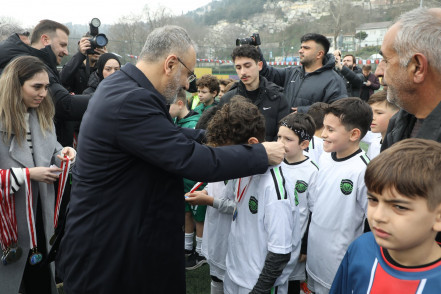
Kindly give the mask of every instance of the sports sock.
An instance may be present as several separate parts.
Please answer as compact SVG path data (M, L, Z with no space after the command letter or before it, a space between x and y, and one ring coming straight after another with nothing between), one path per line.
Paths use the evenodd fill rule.
M187 250L191 250L189 251L193 250L193 241L194 233L185 233L185 249Z
M217 282L212 280L211 283L211 292L209 293L214 294L224 294L223 289L223 283L221 282Z
M196 236L196 251L199 255L203 255L201 253L201 246L203 238L201 237Z

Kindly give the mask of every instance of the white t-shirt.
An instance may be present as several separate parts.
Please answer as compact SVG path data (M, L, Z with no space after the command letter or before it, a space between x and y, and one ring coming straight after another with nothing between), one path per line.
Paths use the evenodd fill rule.
M218 209L208 206L207 207L205 218L202 244L201 251L206 258L210 266L210 274L222 280L224 278L226 267L226 257L228 245L228 236L230 232L232 218L232 214L221 213ZM216 199L228 198L225 194L227 185L230 185L234 186L233 180L229 180L227 184L223 181L211 183L207 184L206 188L208 195L212 196Z
M255 285L263 268L268 251L278 254L286 254L295 252L274 285L277 286L285 283L293 269L299 255L300 245L299 211L295 203L294 195L285 188L285 184L289 179L284 178L284 172L280 165L268 169L267 173L241 179L240 188L240 194L244 191L241 201L237 203L237 216L231 225L231 230L228 242L228 249L226 265L229 279L241 287L251 290ZM234 193L236 196L240 180L236 180Z
M313 136L313 137L310 141L307 154L306 154L313 162L318 163L321 155L324 152L323 147L323 139L319 137L315 136Z
M312 209L312 218L309 230L308 241L308 253L306 269L309 275L317 282L329 289L343 257L350 243L363 233L367 206L367 191L364 181L364 173L369 160L365 153L361 150L344 159L336 159L334 153L324 153L320 159L317 180L313 183L311 192L316 195Z
M371 141L370 145L369 145L367 153L366 153L370 160L371 160L377 156L378 156L381 150L381 145L382 138L381 133L374 133L372 134L377 135Z
M309 208L312 204L313 198L311 194L311 185L315 182L319 168L315 163L308 158L308 159L297 163L289 164L285 162L281 163L285 178L291 179L287 183L287 189L293 192L298 203L300 222L301 237L302 239L306 231L310 213ZM305 273L305 262L300 263L298 261L288 280L303 280L306 278Z

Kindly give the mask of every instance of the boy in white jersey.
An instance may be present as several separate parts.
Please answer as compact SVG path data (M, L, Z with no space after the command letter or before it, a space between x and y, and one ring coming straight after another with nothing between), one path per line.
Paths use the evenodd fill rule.
M364 173L369 160L359 147L360 140L366 133L372 121L372 110L367 103L358 98L343 98L332 103L326 110L324 121L324 129L322 134L324 151L319 162L320 169L316 181L313 185L312 192L315 200L311 209L312 215L308 238L308 257L306 267L308 274L308 287L317 294L328 293L339 265L350 243L363 233L367 205L366 190L364 179Z
M331 293L340 294L363 293L388 293L413 294L440 293L441 285L441 248L434 238L441 229L441 144L432 140L418 139L406 139L395 144L384 151L370 163L366 170L365 179L367 188L368 208L367 215L372 232L364 234L351 244L340 266L331 288Z
M297 260L300 248L299 216L295 202L294 195L285 189L283 174L280 166L272 167L264 174L238 179L225 194L236 202L236 209L233 214L230 234L228 240L228 251L226 261L227 272L224 279L224 292L229 294L256 293L267 293L275 289L282 294L287 292L288 276ZM209 122L209 127L213 132L207 132L207 141L210 136L215 136L217 140L224 138L225 145L237 142L253 144L264 140L265 132L265 124L263 116L254 104L241 100L234 100L222 107ZM294 250L298 254L291 254Z
M294 270L289 278L289 294L296 294L300 293L300 282L306 280L305 267L307 243L307 229L310 213L309 208L310 204L313 200L310 191L311 184L315 182L318 170L318 165L305 155L303 151L310 145L310 141L314 135L315 129L315 124L313 119L310 115L302 113L291 113L279 122L278 141L284 143L286 152L284 161L282 164L285 178L290 179L289 183L295 184L286 188L294 192L296 202L298 204L300 215L300 224L302 240L301 250L301 254Z
M367 153L368 157L372 159L377 156L380 152L382 142L387 131L388 125L390 119L399 109L395 104L391 103L387 100L387 91L383 90L373 94L369 99L367 103L371 106L373 113L373 120L371 126L371 132L377 135L374 140L370 144Z
M323 152L323 139L321 138L321 134L323 130L323 123L325 112L325 110L328 106L328 104L323 102L316 102L310 106L307 112L313 119L315 124L315 130L314 135L310 141L308 149L308 155L311 160L318 163L320 157Z

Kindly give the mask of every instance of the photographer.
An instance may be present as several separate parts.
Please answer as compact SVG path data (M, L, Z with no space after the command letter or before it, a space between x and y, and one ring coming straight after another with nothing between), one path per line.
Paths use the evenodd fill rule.
M334 55L336 60L335 63L335 69L338 74L344 79L346 85L347 93L349 97L360 97L361 88L363 84L363 78L360 69L356 65L356 60L354 56L349 54L344 56L342 64L341 59L341 54L340 50L335 50Z
M71 92L77 94L81 94L87 87L88 81L91 74L96 71L96 63L101 55L108 52L106 46L100 48L98 47L94 49L94 54L87 54L92 48L90 41L90 34L87 34L83 37L82 37L78 44L78 51L64 66L60 74L61 81L64 87L65 87ZM86 58L90 59L89 60L89 73L87 73L87 62Z

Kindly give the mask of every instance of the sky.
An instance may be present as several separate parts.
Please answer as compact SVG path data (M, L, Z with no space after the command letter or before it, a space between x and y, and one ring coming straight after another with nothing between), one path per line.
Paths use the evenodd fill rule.
M140 13L146 4L150 7L154 9L160 6L168 8L173 14L178 15L198 8L212 1L210 0L137 0L123 0L117 1L109 0L105 1L101 0L56 0L13 0L11 1L1 0L0 3L4 1L8 4L2 3L0 11L0 18L10 18L25 28L30 28L36 25L41 19L49 19L64 23L71 22L75 24L88 24L92 18L96 17L100 19L102 24L115 24L121 16Z

